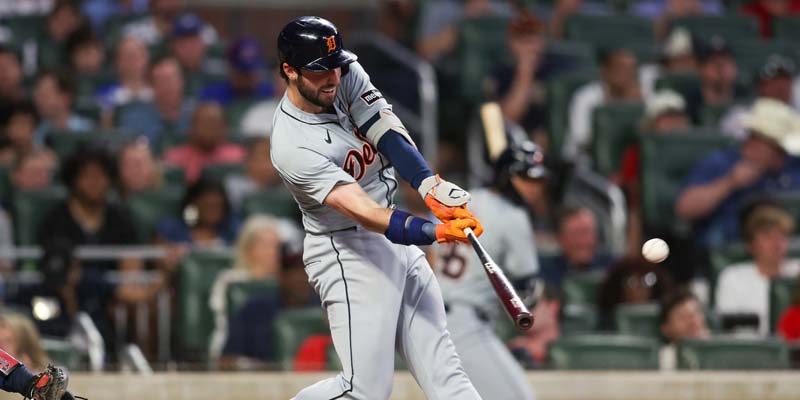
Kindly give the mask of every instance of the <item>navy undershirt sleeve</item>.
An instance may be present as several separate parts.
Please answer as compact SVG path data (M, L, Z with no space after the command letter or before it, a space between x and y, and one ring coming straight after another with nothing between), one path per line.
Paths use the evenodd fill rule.
M378 149L380 153L387 157L402 178L408 182L416 190L423 180L433 174L426 162L418 150L413 146L400 134L392 130L388 130L381 138L378 144Z

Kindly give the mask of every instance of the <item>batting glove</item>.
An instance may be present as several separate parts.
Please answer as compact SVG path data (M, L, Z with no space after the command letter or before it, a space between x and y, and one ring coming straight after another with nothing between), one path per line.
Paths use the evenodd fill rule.
M436 225L436 239L438 243L453 242L458 242L469 243L469 240L463 229L471 228L476 236L480 236L483 231L482 225L480 223L477 219L454 219L443 223Z
M445 222L455 219L475 219L474 215L466 209L466 204L471 200L471 196L467 191L452 183L442 179L437 175L429 177L422 181L418 189L427 206L438 219Z

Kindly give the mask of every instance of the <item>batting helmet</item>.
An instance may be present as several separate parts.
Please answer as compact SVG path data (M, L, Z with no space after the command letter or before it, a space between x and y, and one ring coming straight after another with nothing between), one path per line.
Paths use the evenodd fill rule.
M527 140L518 143L512 143L501 153L495 163L495 170L498 175L515 176L522 176L533 179L542 179L547 177L549 173L544 164L544 154L538 145L531 141Z
M341 36L335 26L329 21L319 17L311 16L304 16L291 21L279 32L277 43L280 62L284 62L297 69L303 69L313 71L327 71L340 67L344 67L357 60L357 56L344 48Z

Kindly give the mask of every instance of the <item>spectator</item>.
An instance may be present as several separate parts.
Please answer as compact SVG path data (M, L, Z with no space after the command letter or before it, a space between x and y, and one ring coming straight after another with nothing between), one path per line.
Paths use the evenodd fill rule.
M152 86L153 101L131 104L116 111L118 115L117 120L120 126L145 135L152 146L156 146L168 134L185 135L196 103L184 96L184 79L178 62L173 58L167 57L155 61L152 65L149 73Z
M658 79L669 74L692 74L697 72L697 61L693 49L694 48L692 36L689 30L683 27L677 27L671 31L664 41L663 45L660 50L659 60L656 65L650 64L646 64L639 68L640 80L642 87L642 92L650 94L656 91L655 86Z
M700 87L693 91L684 94L687 105L687 109L694 124L699 126L702 122L701 113L705 106L723 106L732 102L737 95L735 86L738 70L727 42L721 36L713 36L706 40L698 40L694 45L697 54L698 68L700 79Z
M770 333L769 318L769 289L770 281L779 277L796 277L800 272L800 263L796 260L787 260L789 239L796 225L791 214L780 205L769 202L755 204L744 217L742 230L744 239L752 260L726 267L719 275L715 292L717 312L723 316L734 314L753 314L758 316L758 333L764 337Z
M577 90L570 101L568 130L563 151L563 157L568 160L576 162L580 161L581 156L586 152L591 141L591 120L593 110L600 105L615 101L639 101L642 97L637 73L637 61L635 55L627 49L618 48L600 52L601 80L588 83Z
M790 106L795 106L792 98L793 78L796 74L795 63L790 58L777 54L771 54L759 69L755 81L756 98L768 98L780 101ZM738 104L733 106L720 121L720 125L725 133L739 140L743 140L747 135L742 119L752 105L752 101L746 104Z
M38 372L44 370L49 362L48 357L43 348L38 330L31 319L24 315L8 311L4 311L0 316L0 348L10 354L12 354L30 370Z
M610 267L606 276L598 291L599 329L604 330L615 330L614 316L618 305L623 304L642 304L654 302L673 290L674 283L669 273L662 267L656 264L651 264L640 258L628 258L619 261Z
M115 56L115 66L119 81L98 90L98 97L102 107L109 112L115 107L137 102L153 102L153 92L147 79L147 73L149 65L149 51L143 42L132 36L126 36L117 45Z
M269 190L284 190L280 178L270 160L270 143L268 138L253 138L247 144L246 175L231 175L226 179L225 184L231 200L234 209L240 210L244 199L249 195L259 192Z
M227 142L227 129L222 109L218 103L201 103L194 111L191 120L187 144L170 149L163 158L167 163L185 168L187 183L195 182L199 177L204 167L216 163L239 163L245 159L245 152L240 146Z
M567 206L559 212L556 218L557 230L557 239L561 253L554 257L543 259L541 263L542 270L541 275L547 284L556 288L560 288L564 278L571 275L603 270L613 262L611 256L599 248L597 222L594 213L588 208L577 206Z
M678 217L692 223L696 241L705 246L711 246L738 239L739 235L738 213L744 203L754 195L773 194L800 189L800 151L793 137L800 129L800 117L784 103L769 99L759 99L743 120L749 135L741 144L734 148L714 152L696 163L687 177L684 189L678 198L675 210Z
M0 206L0 252L7 254L11 254L12 248L14 245L14 237L12 229L13 227L10 215ZM10 271L14 264L14 260L8 258L4 255L0 257L0 270Z
M223 60L207 58L207 46L201 35L205 26L205 22L193 13L182 13L174 22L170 42L170 53L179 63L187 82L187 93L196 94L207 80L209 76L225 76L226 66Z
M208 247L233 245L238 227L238 221L233 214L224 186L216 180L206 177L202 177L188 188L181 203L181 212L179 217L163 221L157 228L160 241L176 245L191 245Z
M270 217L262 216L255 216L246 221L236 242L236 253L233 268L222 272L218 275L213 285L209 299L209 306L215 314L215 328L213 333L209 352L212 360L218 359L227 338L228 307L227 302L227 290L231 283L255 280L277 280L281 270L281 238L277 227L278 221ZM259 310L265 313L274 314L276 310Z
M78 77L87 78L95 77L103 71L103 67L106 60L105 48L89 25L85 24L70 35L66 42L66 48L69 64L72 70Z
M39 123L39 119L34 106L32 103L26 101L14 104L8 104L8 106L2 108L0 119L0 128L3 132L2 139L2 144L0 144L0 164L7 165L14 163L21 153L32 150L37 146L34 143L34 133Z
M792 15L800 13L800 1L796 0L757 0L744 4L741 8L742 13L754 17L758 20L760 33L763 38L771 38L774 34L772 25L774 18Z
M43 40L39 40L37 48L38 64L40 68L56 68L66 63L65 45L69 36L79 29L83 22L83 17L74 3L69 1L59 1L55 6L49 15L46 22L46 35Z
M25 89L23 85L23 73L20 56L16 51L6 45L0 44L0 100L13 103L23 101L27 97Z
M251 37L242 37L232 43L227 53L228 63L228 80L226 81L209 84L201 90L200 99L204 101L213 101L227 107L237 101L249 101L265 99L270 99L273 95L273 87L269 82L265 81L262 73L265 67L265 62L261 48L256 40Z
M666 34L672 20L675 18L698 15L722 15L725 11L722 2L718 0L642 0L632 5L631 12L635 15L653 19L657 38L663 38Z
M559 291L547 285L541 297L536 303L532 311L535 322L534 326L523 335L510 340L509 346L514 354L524 354L523 360L530 359L532 365L526 365L526 367L539 369L545 367L548 357L548 349L550 344L561 337L561 322L563 311L563 300Z
M112 17L119 16L143 14L148 11L148 2L151 0L127 0L123 1L115 0L84 0L82 3L82 12L91 22L94 29L99 31L105 27L107 21Z
M662 300L660 305L659 324L660 332L665 343L660 352L659 357L662 370L675 370L677 363L676 344L684 340L691 340L708 339L710 335L702 305L696 296L688 290L679 289L666 295Z
M12 187L14 191L38 191L46 189L50 187L52 183L52 175L56 166L56 160L51 152L42 148L33 148L33 149L20 153L15 160L10 176Z
M800 341L800 281L799 279L794 288L791 306L783 312L779 320L777 328L777 332L785 341Z
M130 23L123 28L123 32L127 35L131 35L136 37L142 41L148 46L155 47L159 46L169 35L174 25L174 21L184 9L184 0L149 0L150 16L144 18ZM214 28L210 25L205 25L202 34L203 40L208 44L212 44L218 42L218 35Z
M127 144L119 151L118 158L118 166L120 177L120 193L123 197L127 197L133 194L150 190L154 190L161 187L161 171L152 153L147 145L147 141L137 140Z
M71 77L65 71L44 71L37 77L33 91L33 98L37 112L41 120L34 134L34 142L41 145L50 134L71 134L84 133L95 128L94 122L76 114L72 111L72 107L76 92L75 84Z
M280 75L281 71L277 68L271 68L273 77L274 91L273 97L269 99L257 102L248 108L241 118L239 128L240 133L245 136L271 136L273 117L280 101L287 89L287 83Z
M68 191L67 199L48 212L37 229L37 244L44 246L63 240L69 240L74 246L87 245L138 245L138 235L128 210L107 200L116 177L116 170L113 159L102 149L84 147L77 150L64 161L61 170L61 178ZM107 261L87 261L83 266L90 268L107 270L112 269L132 270L142 268L142 263L140 259L125 258L116 263Z

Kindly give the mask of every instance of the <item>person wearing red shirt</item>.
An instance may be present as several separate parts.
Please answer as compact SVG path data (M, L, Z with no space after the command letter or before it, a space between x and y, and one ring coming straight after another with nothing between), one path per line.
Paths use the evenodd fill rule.
M742 7L741 12L754 17L758 20L760 33L763 38L769 38L773 36L772 23L775 17L787 16L800 13L800 0L756 0Z

